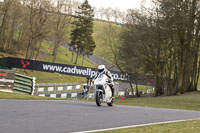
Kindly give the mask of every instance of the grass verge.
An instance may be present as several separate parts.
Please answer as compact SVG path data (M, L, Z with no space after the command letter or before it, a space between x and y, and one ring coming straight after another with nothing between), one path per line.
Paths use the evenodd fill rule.
M152 89L154 87L150 86L140 85L138 85L138 89L139 93L141 91L147 91L148 89ZM134 87L133 90L136 90L136 87Z
M200 131L200 120L195 120L193 121L188 121L172 123L162 124L155 125L149 126L145 126L133 128L122 129L118 130L113 130L109 131L99 132L97 133L199 133Z
M68 99L54 98L46 97L36 96L23 94L11 93L4 92L0 92L0 99L10 99L25 100L66 100Z
M182 95L176 96L172 96L154 97L150 97L132 98L128 98L124 101L119 100L121 99L116 99L115 102L115 104L125 105L134 106L150 107L163 108L180 109L189 110L193 110L200 111L200 91L196 91L198 92L187 93Z

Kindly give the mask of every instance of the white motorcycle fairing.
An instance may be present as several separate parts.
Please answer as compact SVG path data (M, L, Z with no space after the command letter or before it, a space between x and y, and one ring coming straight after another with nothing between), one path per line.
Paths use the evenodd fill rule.
M102 92L102 102L111 103L112 101L112 93L111 89L108 84L107 81L108 81L108 77L104 74L99 74L97 78L94 80L94 84L96 89L96 92Z

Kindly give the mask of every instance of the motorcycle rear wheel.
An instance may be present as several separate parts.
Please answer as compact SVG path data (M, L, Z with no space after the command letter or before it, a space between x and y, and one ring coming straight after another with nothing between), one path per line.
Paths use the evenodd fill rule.
M97 106L101 106L102 94L102 92L98 91L96 93L96 102Z

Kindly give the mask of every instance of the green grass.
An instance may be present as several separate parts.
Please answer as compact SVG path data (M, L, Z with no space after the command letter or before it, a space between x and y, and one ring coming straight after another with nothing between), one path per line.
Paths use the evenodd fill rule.
M71 61L72 57L72 52L70 51L66 48L62 46L61 45L58 49L58 54L56 59L56 63L58 63L72 65L82 66L82 59L83 59L81 55L80 57L79 55L77 64L74 64L74 59L75 61L76 54L74 54L74 58L73 62ZM41 50L43 53L46 53L46 57L44 57L43 61L52 62L53 58L53 56L51 56L53 49L53 48L52 44L46 41L43 41L42 47ZM96 64L86 59L84 59L84 61L83 66L86 67L90 67L95 68L96 66ZM51 49L49 52L48 48L52 48ZM68 54L68 56L65 55ZM49 54L50 52L50 56Z
M67 100L65 99L57 98L43 97L39 96L35 96L24 94L10 93L4 92L0 92L0 99L10 99L25 100Z
M110 46L104 42L103 36L105 36L104 30L106 26L108 26L109 23L107 22L98 21L94 21L94 31L93 35L96 45L96 47L94 51L94 54L99 56L111 62L113 62L114 57L112 52ZM115 26L116 28L120 27L115 24L112 24L112 26Z
M0 58L12 57L16 57L23 58L23 56L21 55L12 55L8 53L2 52L0 52Z
M200 92L198 91L199 92L188 93L178 96L172 96L154 97L150 97L132 98L128 98L124 101L119 100L121 99L116 99L115 102L115 104L125 105L134 106L150 107L163 108L180 109L189 110L193 110L200 111Z
M21 69L20 71L18 68L19 73L24 74L28 76L36 77L36 82L39 83L84 83L86 82L86 78L74 76L66 75L55 73L42 72L36 71L27 70L24 72L25 71Z
M41 48L41 52L43 52L39 54L46 53L48 53L48 48L51 48L51 50L53 46L51 45L53 44L45 40L43 40L42 43Z
M58 63L72 65L82 66L82 56L79 56L77 64L74 64L74 60L73 62L71 62L72 56L72 52L65 48L66 47L60 46L58 50L58 54L56 59L56 63ZM88 61L89 60L85 59L83 65L85 67L90 67L94 68L97 66L95 66ZM44 58L44 61L46 61L50 62L54 59L53 58L52 56L48 56ZM76 54L74 54L74 59L75 61ZM65 55L68 54L68 56Z
M102 132L97 132L100 133L199 133L200 131L200 120L196 120L194 121L188 121L172 123L162 124L155 125L149 126L145 126L133 128L122 129L118 130L114 130Z
M106 54L107 54L109 50L108 51L109 47L107 46L106 46L102 40L103 33L104 31L104 27L106 24L105 22L97 21L95 21L94 24L94 30L93 37L96 44L96 49L95 47L94 54L95 54L103 58L106 58Z
M150 86L138 85L138 91L147 91L148 89L152 89L152 86ZM136 90L136 87L134 87L134 90Z

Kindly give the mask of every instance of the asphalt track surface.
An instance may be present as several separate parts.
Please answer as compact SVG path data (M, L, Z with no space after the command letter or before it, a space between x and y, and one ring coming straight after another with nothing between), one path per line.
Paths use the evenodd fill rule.
M30 101L22 100L0 100L0 132L3 133L63 133L83 131L111 128L117 127L134 125L161 122L179 120L191 119L195 119L200 118L200 111L190 111L170 109L164 109L144 107L123 106L117 105L109 108L105 103L101 107L97 107L94 103L74 101L36 101L28 100Z

